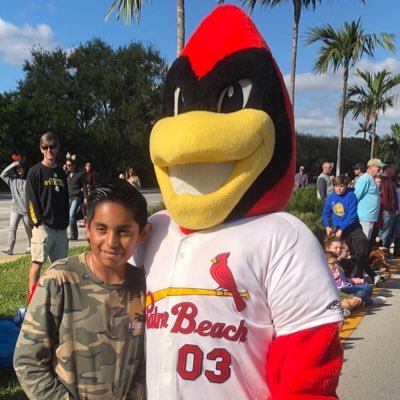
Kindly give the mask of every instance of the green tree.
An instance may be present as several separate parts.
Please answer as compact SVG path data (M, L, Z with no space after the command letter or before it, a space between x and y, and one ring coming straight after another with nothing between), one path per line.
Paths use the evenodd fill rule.
M360 115L367 116L372 125L371 140L371 148L370 157L374 158L376 129L379 113L384 114L389 107L393 107L398 96L392 93L393 88L400 84L400 74L392 75L386 67L385 69L373 74L367 71L362 71L358 69L356 75L363 80L363 84L357 84L353 85L348 88L348 94L344 110L345 115L350 112L353 114L353 119L357 119Z
M396 162L399 167L400 163L400 123L396 123L391 125L391 133L388 135L384 135L377 143L377 155L383 160L392 160Z
M317 3L321 3L321 0L291 0L293 6L294 18L292 36L292 57L291 61L290 84L290 99L294 109L295 99L295 82L296 66L297 54L298 40L299 26L301 14L302 9L306 9L311 8L314 12L316 7ZM243 0L243 4L247 4L251 11L252 11L257 3L268 6L272 8L283 3L288 0Z
M32 58L24 64L25 77L19 84L14 105L21 113L21 135L29 131L32 135L24 137L27 143L29 138L32 159L36 162L39 155L38 142L40 135L47 130L52 130L59 136L62 146L61 156L67 151L78 155L78 160L83 161L87 158L94 162L104 180L108 180L115 172L133 164L146 185L155 182L148 150L148 137L155 120L159 117L161 102L161 91L165 77L167 67L159 53L150 46L145 47L139 43L132 43L127 46L122 46L115 50L101 40L95 39L76 47L70 54L60 49L49 51L38 49L32 50Z
M110 7L106 15L106 20L116 8L116 20L118 21L121 15L123 14L124 20L126 22L133 21L135 15L137 23L139 23L143 1L144 0L114 0ZM185 11L184 0L177 0L176 4L177 12L177 55L179 56L183 49L185 42Z
M345 22L342 28L335 29L329 24L322 27L317 27L310 30L306 33L306 38L305 43L308 45L318 42L322 43L318 55L314 65L313 70L320 74L326 73L329 68L336 72L339 68L343 67L343 78L341 103L339 109L339 113L340 129L338 137L336 175L340 175L341 159L341 152L344 128L344 124L345 114L344 109L347 96L347 91L349 72L352 67L365 55L373 58L375 49L378 45L392 51L396 50L393 43L394 38L393 34L384 33L376 34L366 34L359 21Z

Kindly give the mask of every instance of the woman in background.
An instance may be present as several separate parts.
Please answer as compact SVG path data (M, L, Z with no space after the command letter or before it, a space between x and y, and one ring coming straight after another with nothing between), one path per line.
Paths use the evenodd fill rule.
M125 179L131 184L138 190L142 189L141 188L141 184L140 179L137 175L135 170L131 167L130 167L126 170L125 175Z

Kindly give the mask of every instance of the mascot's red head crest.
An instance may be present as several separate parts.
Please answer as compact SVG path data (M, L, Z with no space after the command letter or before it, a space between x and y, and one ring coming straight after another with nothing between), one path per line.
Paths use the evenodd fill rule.
M190 39L180 56L172 65L167 76L163 106L163 118L154 126L150 141L150 152L165 203L173 219L183 228L195 230L211 227L226 221L280 210L284 208L292 192L295 160L295 138L292 109L282 77L268 47L250 19L242 10L234 6L219 6L201 24Z

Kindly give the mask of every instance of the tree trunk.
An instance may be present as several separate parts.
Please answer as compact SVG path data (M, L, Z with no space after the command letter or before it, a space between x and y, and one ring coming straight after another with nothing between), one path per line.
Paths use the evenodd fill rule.
M344 121L345 117L344 114L344 110L347 94L347 85L348 83L349 67L347 63L344 68L343 78L342 99L340 110L339 119L340 117L340 130L338 138L337 156L336 175L336 176L340 175L341 167L341 154L342 142L344 130Z
M370 159L374 158L375 144L376 128L378 116L378 114L377 113L374 119L373 128L371 138L371 144Z
M177 0L177 55L178 57L181 53L183 49L185 40L185 26L184 5L184 0Z
M298 36L299 22L301 14L301 0L295 0L294 3L294 22L293 26L292 49L291 71L290 76L290 94L289 94L292 105L294 110L295 98L295 84L296 68L297 52Z

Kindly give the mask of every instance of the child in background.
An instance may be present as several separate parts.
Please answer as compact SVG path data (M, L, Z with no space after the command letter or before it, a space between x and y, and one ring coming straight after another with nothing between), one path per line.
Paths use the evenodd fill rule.
M350 252L349 246L345 243L343 242L341 247L341 251L338 258L340 265L343 270L346 277L347 278L352 278L354 274L353 273L353 272L355 268L355 262L353 258L351 257ZM361 283L365 283L363 278Z
M327 235L335 234L336 237L345 241L352 250L355 259L356 267L355 277L363 279L364 272L369 275L375 285L380 285L387 281L375 273L370 266L368 261L369 247L368 240L363 231L358 219L357 210L357 198L353 191L348 188L349 180L346 176L342 175L333 179L334 192L326 199L323 210L322 215L323 224L326 230Z
M28 309L15 350L14 367L21 385L30 399L86 399L90 400L111 399L145 399L144 335L145 323L145 279L143 271L126 263L139 243L143 243L152 228L147 222L147 207L145 198L131 185L124 181L105 185L93 189L88 198L87 213L85 220L86 236L90 244L90 251L55 262L41 277Z
M346 294L352 294L360 298L368 305L375 304L373 305L385 304L387 300L386 297L380 296L372 297L372 290L371 286L367 284L363 284L359 283L353 284L351 279L347 279L344 274L340 267L336 254L328 251L325 255L330 269L333 275L337 288L341 291Z

